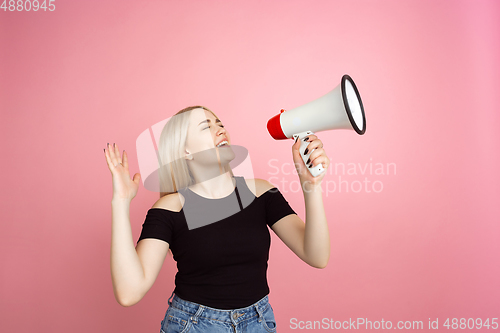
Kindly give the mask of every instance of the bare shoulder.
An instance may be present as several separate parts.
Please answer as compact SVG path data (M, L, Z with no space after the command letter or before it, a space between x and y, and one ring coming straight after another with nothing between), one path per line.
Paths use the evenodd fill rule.
M162 197L156 201L152 208L159 208L171 211L178 212L182 209L184 202L185 198L179 193L172 193Z
M263 179L245 179L246 183L248 187L256 197L259 197L270 189L274 188L275 186L268 181Z

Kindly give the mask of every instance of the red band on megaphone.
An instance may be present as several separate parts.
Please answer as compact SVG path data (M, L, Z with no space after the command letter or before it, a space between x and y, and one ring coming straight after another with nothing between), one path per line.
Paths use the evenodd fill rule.
M279 140L287 139L287 138L283 132L281 127L280 120L281 113L269 119L269 120L267 124L267 128L270 134L274 139Z

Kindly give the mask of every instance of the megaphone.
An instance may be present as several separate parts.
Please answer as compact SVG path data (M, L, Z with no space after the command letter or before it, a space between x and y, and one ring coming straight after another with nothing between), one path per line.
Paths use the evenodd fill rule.
M364 109L359 92L352 78L348 75L343 75L340 84L327 94L313 101L293 109L286 111L282 109L280 113L270 119L267 124L268 131L273 138L277 140L281 140L291 138L301 140L300 152L305 164L311 153L304 155L304 151L309 143L302 141L301 139L316 132L334 129L346 129L353 130L360 135L364 135L366 128L366 122ZM321 163L308 169L314 177L325 171Z

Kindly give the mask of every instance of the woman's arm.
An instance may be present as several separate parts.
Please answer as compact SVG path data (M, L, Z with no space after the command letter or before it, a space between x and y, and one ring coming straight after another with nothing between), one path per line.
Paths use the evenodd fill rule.
M316 177L313 177L307 168L300 154L300 142L296 141L292 148L292 153L296 169L298 173L304 197L306 214L306 220L305 224L296 214L289 215L281 219L272 226L273 230L278 236L297 256L310 265L317 268L324 268L328 264L330 253L330 240L327 220L323 203L321 183L325 175L330 162L323 148L322 142L318 139L316 135L311 135L305 139L309 142L308 150L312 152L309 158L312 166L322 163L325 171Z
M272 225L272 229L281 240L302 260L311 266L317 268L325 268L329 260L330 252L330 243L329 230L323 205L321 188L304 194L306 210L306 224L295 213L284 217ZM271 188L275 186L267 182Z
M113 199L112 202L112 226L111 249L111 274L114 293L119 304L123 306L130 306L135 304L140 301L151 287L159 273L168 251L169 244L163 241L155 239L144 239L139 242L135 249L131 228L129 214L130 201Z
M162 241L149 239L141 240L135 249L131 228L129 210L131 201L137 193L140 176L137 172L131 180L128 168L128 159L125 150L121 159L117 144L108 146L108 150L104 150L107 163L113 178L112 219L111 252L110 266L114 293L117 300L122 306L129 306L138 302L151 287L159 272L169 247L168 243Z

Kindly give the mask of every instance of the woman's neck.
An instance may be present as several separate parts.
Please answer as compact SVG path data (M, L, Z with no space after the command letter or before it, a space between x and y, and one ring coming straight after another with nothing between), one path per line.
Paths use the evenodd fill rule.
M202 181L190 186L190 190L194 191L195 193L204 197L215 199L226 197L234 191L236 184L236 180L232 177L230 172L225 172L225 173L210 179Z

